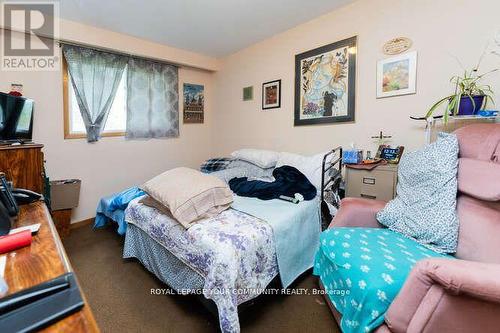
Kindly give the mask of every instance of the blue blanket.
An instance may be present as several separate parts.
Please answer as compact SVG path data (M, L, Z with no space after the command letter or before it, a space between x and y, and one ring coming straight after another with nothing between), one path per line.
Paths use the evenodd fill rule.
M452 259L452 257L442 255L426 248L411 239L407 238L396 232L387 229L377 228L355 228L335 227L322 232L320 249L317 254L313 274L319 276L327 294L333 305L342 315L340 326L343 333L357 333L372 332L384 322L384 317L391 303L399 292L413 267L418 261L429 257L443 257Z
M306 176L297 169L291 166L285 165L273 170L272 174L275 180L271 182L256 180L250 180L246 177L234 178L229 181L229 186L234 193L240 196L249 197L253 197L265 200L277 199L282 196L294 197L296 193L301 194L306 200L310 200L316 197L317 191L314 185L313 186Z
M102 198L99 203L96 212L96 216L94 226L96 228L104 227L110 220L116 222L118 225L118 232L120 235L124 235L126 231L126 225L124 212L130 201L138 197L145 195L145 193L137 187L131 187L121 192Z
M242 197L235 195L232 208L266 221L273 229L279 272L283 288L288 287L298 276L313 266L315 254L319 248L320 225L319 200L317 197L315 199L295 204L280 200L275 199L266 201L254 198Z

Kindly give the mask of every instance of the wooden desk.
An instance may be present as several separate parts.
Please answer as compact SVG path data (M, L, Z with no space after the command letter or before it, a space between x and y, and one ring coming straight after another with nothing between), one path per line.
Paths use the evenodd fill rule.
M38 202L29 205L21 206L19 217L14 227L18 227L37 223L41 223L40 229L37 235L33 237L32 246L23 248L17 250L6 254L7 256L6 268L4 277L9 287L8 295L57 277L72 270L71 266L56 230L47 208L43 202ZM44 329L42 332L99 332L99 330L85 296L80 288L85 304L83 308L79 311Z

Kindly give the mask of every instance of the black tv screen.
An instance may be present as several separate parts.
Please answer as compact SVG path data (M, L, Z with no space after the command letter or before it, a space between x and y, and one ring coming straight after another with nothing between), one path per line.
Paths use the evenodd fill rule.
M0 93L0 141L31 141L32 137L33 115L33 110L34 102L32 100L3 93Z

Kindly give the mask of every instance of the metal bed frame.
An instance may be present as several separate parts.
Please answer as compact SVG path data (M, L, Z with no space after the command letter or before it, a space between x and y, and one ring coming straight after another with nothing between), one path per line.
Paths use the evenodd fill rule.
M333 149L324 155L322 165L321 190L320 197L321 207L322 229L323 231L330 224L332 217L329 211L327 203L325 201L325 192L327 191L338 192L341 184L342 178L342 156L343 150L340 146ZM330 155L332 156L330 161L328 161ZM335 168L336 164L339 167Z

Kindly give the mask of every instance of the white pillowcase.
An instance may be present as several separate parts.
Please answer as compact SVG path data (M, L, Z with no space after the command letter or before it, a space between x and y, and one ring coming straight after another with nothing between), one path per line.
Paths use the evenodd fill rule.
M233 200L233 195L228 185L218 178L211 175L204 174L196 170L182 167L166 171L143 184L141 187L155 201L147 201L142 203L161 209L162 207L169 210L174 218L185 227L188 228L201 219L208 218L216 216L223 211L229 208Z
M305 156L286 152L282 152L276 165L276 167L287 165L294 167L304 174L308 179L319 191L321 190L322 164L324 157L327 152L320 153L312 156ZM331 160L331 154L328 159Z
M271 168L275 167L280 155L278 152L266 150L254 149L242 149L232 152L231 156L238 159L252 163L260 167L265 169L267 168Z

